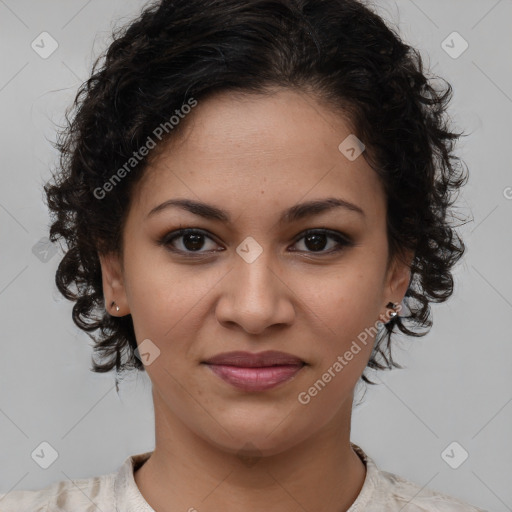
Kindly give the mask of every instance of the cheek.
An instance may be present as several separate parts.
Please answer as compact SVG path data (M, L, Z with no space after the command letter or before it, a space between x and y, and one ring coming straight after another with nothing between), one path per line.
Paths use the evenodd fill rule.
M379 327L377 323L382 309L380 302L380 290L378 286L381 280L379 269L375 263L366 262L359 257L359 263L338 268L336 273L322 280L320 287L318 280L302 287L301 295L311 313L309 321L316 323L319 329L317 338L321 340L316 351L318 365L314 375L319 378L331 367L331 376L326 375L325 380L331 379L333 383L328 387L338 389L354 384L364 370L372 350L375 336ZM332 378L332 373L336 374L336 378Z
M314 281L302 291L303 299L319 318L323 320L324 324L329 328L332 335L340 335L344 338L356 335L363 329L372 325L376 320L381 310L380 297L381 292L379 285L382 279L379 270L373 261L373 266L364 264L364 260L360 259L360 263L352 265L348 264L338 268L330 275L323 278L320 285L318 280Z
M137 340L139 344L143 339L150 338L159 346L167 338L171 337L176 324L183 320L197 302L198 288L194 287L186 273L180 271L180 267L172 264L161 249L145 250L140 247L127 253L125 260L126 292Z
M225 270L204 265L180 265L172 261L164 249L155 248L145 249L138 247L125 260L127 298L129 303L137 341L139 343L148 338L153 341L169 361L176 357L172 354L187 353L191 349L194 336L204 328L205 316L208 312L210 294L214 293L216 285L226 272Z

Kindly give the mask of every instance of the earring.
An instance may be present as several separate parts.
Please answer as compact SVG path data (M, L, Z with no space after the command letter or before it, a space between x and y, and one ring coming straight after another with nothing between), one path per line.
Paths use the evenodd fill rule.
M389 302L386 306L387 308L391 308L394 310L398 307L398 304L391 302ZM395 311L391 311L388 315L392 318L394 318L399 314Z
M120 311L120 307L114 302L116 301L112 301L111 306L111 308L115 306L116 310L116 312L119 312Z

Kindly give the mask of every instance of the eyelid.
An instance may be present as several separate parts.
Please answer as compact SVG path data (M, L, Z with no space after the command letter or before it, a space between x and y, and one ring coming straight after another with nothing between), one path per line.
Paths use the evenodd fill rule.
M339 231L321 227L307 229L295 236L292 245L309 235L314 234L320 234L337 241L337 248L326 251L312 251L292 250L291 252L303 253L307 255L316 255L320 257L340 252L346 248L352 247L356 245L355 241L351 237L344 233ZM195 251L185 251L169 247L174 240L189 234L198 234L202 235L218 244L216 237L206 230L201 228L190 228L181 228L167 233L158 240L158 244L164 246L170 251L187 257L196 258L210 255L215 252L220 252L226 249L193 252Z
M167 247L175 240L188 234L197 234L202 235L210 239L219 245L219 244L214 236L206 230L199 228L180 228L170 232L168 232L158 240L158 244ZM221 252L217 250L213 251L208 251L198 252L194 253L193 251L184 251L177 249L168 249L175 253L184 254L192 256L197 256L210 254L213 252Z
M297 241L306 236L312 234L319 234L317 233L323 234L332 238L338 238L342 239L345 243L349 244L353 243L353 239L346 234L342 232L327 228L319 227L317 228L310 228L303 231L296 236L295 241Z

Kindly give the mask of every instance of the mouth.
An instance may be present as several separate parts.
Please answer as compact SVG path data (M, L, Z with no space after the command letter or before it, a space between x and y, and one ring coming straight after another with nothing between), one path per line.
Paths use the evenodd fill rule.
M232 352L220 354L202 362L217 376L229 384L244 391L251 392L266 391L294 378L307 363L293 355L275 351L267 351L259 353L239 352Z

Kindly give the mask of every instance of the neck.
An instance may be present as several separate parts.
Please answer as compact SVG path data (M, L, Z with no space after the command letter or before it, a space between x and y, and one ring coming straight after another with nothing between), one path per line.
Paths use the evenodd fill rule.
M247 450L230 451L216 446L197 433L193 432L176 417L154 395L155 407L156 442L154 452L145 464L135 472L135 481L145 499L156 512L165 512L214 510L254 512L264 510L268 512L284 512L300 510L314 510L320 512L336 512L348 509L358 496L365 478L366 470L363 463L350 446L350 431L351 403L345 403L336 416L314 435L283 450L275 449L273 454L267 455L258 450L249 441L245 446Z

